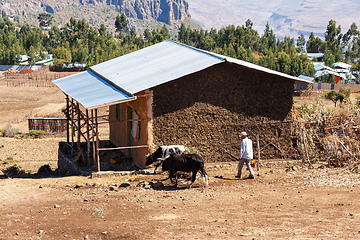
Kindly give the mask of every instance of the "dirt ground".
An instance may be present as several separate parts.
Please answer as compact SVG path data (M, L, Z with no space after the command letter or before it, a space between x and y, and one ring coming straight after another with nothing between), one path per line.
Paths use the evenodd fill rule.
M236 162L216 163L206 163L206 170L209 176L209 185L205 186L200 174L191 189L187 189L189 182L183 180L176 189L169 180L161 181L167 177L166 173L154 174L142 174L95 178L87 176L65 177L55 172L6 178L0 177L0 239L198 239L360 239L360 176L341 169L328 168L319 163L312 170L297 162L284 162L280 164L267 161L257 173L255 179L245 179L249 174L243 169L243 179L234 178L237 170ZM5 159L12 157L18 166L35 173L41 165L50 164L52 171L56 169L58 144L63 138L26 139L0 138L0 170L6 168ZM33 109L57 109L45 107L51 104L63 104L63 94L54 88L34 89L9 88L0 85L0 122L21 129L13 119L20 118L26 113L34 113ZM17 98L6 94L10 92L16 94Z
M169 180L159 181L167 178L166 173L154 174L143 174L95 178L87 176L65 177L55 173L48 173L10 178L0 179L0 196L1 204L0 239L290 239L360 239L360 180L358 175L337 169L322 168L319 164L312 170L298 163L266 164L257 172L255 180L247 179L248 172L243 168L243 179L234 178L237 169L236 162L226 163L206 164L206 170L209 176L209 183L207 187L199 173L192 189L187 189L189 182L183 180L176 189ZM22 148L29 147L29 151L34 151L33 145L43 145L45 140L34 140ZM2 142L5 149L15 141ZM17 164L22 167L23 161L19 160ZM40 150L33 153L41 155Z

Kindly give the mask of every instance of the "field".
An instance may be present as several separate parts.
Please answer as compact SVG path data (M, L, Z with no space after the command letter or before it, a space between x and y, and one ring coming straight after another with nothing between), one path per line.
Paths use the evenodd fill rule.
M144 174L94 178L87 176L79 176L65 177L55 172L20 176L8 178L4 176L0 179L0 198L1 204L0 239L290 239L360 239L360 184L359 175L340 169L326 167L320 162L311 169L299 162L286 162L278 163L266 160L254 180L246 179L248 173L243 169L243 179L235 179L237 162L215 163L206 163L206 170L209 176L209 185L205 186L200 175L191 189L187 189L189 182L183 181L175 189L169 180L161 181L167 177L166 173L156 174ZM29 116L58 116L65 102L63 94L56 88L7 87L0 84L0 128L12 128L22 132L27 131L25 118ZM17 139L5 137L0 139L0 169L7 168L11 158L19 167L36 172L43 164L49 164L53 171L56 167L58 142L65 139L61 137L48 137L40 139Z

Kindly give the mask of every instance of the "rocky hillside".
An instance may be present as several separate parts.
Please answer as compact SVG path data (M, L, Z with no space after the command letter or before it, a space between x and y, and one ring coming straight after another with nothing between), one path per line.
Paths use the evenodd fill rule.
M84 18L92 25L96 27L103 23L110 30L114 30L114 26L115 18L118 13L124 12L128 18L130 26L134 26L138 30L146 28L152 28L157 26L161 26L165 23L172 27L178 26L181 21L185 22L190 20L189 8L188 3L184 0L95 0L41 0L37 1L31 0L27 1L23 0L4 0L0 2L0 9L4 10L8 16L20 21L21 22L25 21L33 24L37 24L37 17L39 13L47 12L53 14L55 22L60 25L69 21L70 17L80 19Z
M229 0L225 1L221 0L186 0L189 4L189 9L192 19L205 29L209 29L213 28L217 29L232 24L236 26L244 25L246 20L249 19L254 23L253 28L257 30L262 34L267 23L269 23L277 37L281 38L285 36L290 36L296 38L303 33L307 39L311 32L320 37L324 37L324 33L331 18L341 25L343 32L347 31L353 22L359 25L359 17L360 5L358 1L348 0L344 0L340 1L336 0L292 0L294 1L274 0L270 1L266 0Z

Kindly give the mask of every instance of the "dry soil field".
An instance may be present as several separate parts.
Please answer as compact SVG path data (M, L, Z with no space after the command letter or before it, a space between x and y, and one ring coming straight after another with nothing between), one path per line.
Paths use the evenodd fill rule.
M226 163L206 164L206 170L209 176L209 185L205 186L200 175L191 189L187 189L189 182L182 181L177 189L167 180L155 187L159 181L166 178L167 174L143 174L112 177L92 178L88 176L65 177L53 172L40 175L29 175L0 179L0 239L236 239L360 239L360 182L359 175L347 172L341 169L330 169L318 164L312 170L298 163L266 164L256 174L256 179L235 179L236 162ZM21 129L21 123L12 124L16 118L22 119L23 114L33 114L36 109L44 109L53 104L63 104L63 95L55 88L24 89L12 87L0 86L0 122ZM6 167L3 163L5 159L11 156L23 169L36 171L41 165L48 164L55 170L57 157L57 143L63 138L50 138L27 140L19 140L11 138L0 138L0 149L1 169ZM244 168L244 178L248 175Z

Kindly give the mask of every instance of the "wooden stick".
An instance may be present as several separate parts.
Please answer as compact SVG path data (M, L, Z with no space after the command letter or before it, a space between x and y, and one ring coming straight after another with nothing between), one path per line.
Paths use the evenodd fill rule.
M303 130L302 132L304 145L305 151L309 165L310 168L312 169L313 168L311 163L310 160L308 152L306 143L305 138L305 134Z
M256 138L257 144L258 156L257 167L257 171L260 171L260 147L259 140L259 136L257 133Z
M239 160L239 158L230 153L224 149L222 148L218 148L222 150L233 158L237 160L238 162Z
M98 151L105 150L112 150L125 149L140 148L148 147L148 145L142 145L138 146L132 146L122 147L106 148L99 148Z
M96 154L97 150L96 152L95 138L94 127L95 126L94 119L94 110L91 110L92 125L91 129L93 130L91 130L92 134L92 138L93 152L93 165L95 168Z
M89 116L88 109L86 109L86 118L87 136L86 143L87 141L87 167L90 167L90 134L89 130L90 132L89 121Z
M97 157L96 155L97 163L97 171L100 172L100 165L99 152L98 148L99 150L99 139L98 126L97 113L97 109L95 109L95 121L96 137L96 153Z

